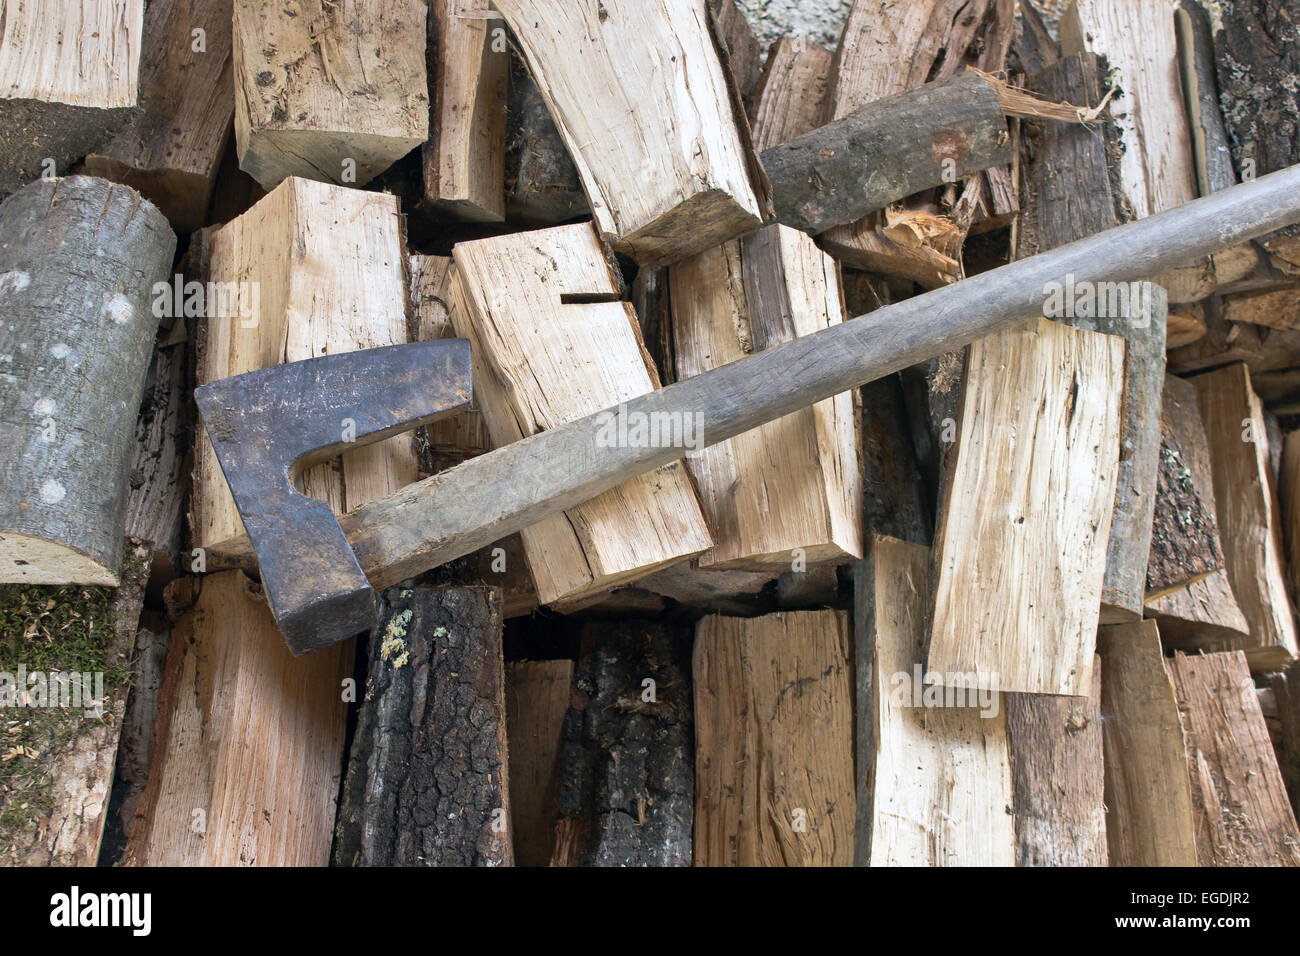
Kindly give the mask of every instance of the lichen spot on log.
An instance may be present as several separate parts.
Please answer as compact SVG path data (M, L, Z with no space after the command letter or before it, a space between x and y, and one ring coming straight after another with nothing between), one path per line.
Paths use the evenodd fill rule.
M380 656L382 660L390 662L394 669L399 669L407 664L409 660L409 653L405 639L408 627L414 612L410 609L406 609L394 616L386 625L380 649Z

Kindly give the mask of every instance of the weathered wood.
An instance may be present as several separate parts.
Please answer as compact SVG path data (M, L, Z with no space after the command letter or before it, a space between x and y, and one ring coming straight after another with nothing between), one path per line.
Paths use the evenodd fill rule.
M755 149L764 151L814 130L821 124L833 56L831 51L798 37L781 37L773 43L754 92L753 135Z
M426 74L426 0L302 0L290 7L278 0L234 0L235 133L241 168L269 191L291 175L360 187L429 138L429 101Z
M855 791L854 787L850 632L847 614L839 610L776 613L758 618L706 617L697 625L693 659L695 698L695 866L818 866L851 865L854 855Z
M1016 19L1016 34L1014 46L1024 72L1029 76L1037 75L1052 66L1061 58L1060 50L1042 15L1033 2L1019 3L1019 15Z
M564 718L570 702L573 661L559 660L509 662L506 666L507 734L510 754L509 777L512 834L515 863L521 866L547 866L551 858L558 781L557 770Z
M573 162L538 87L517 55L512 50L508 95L505 171L506 210L510 220L533 225L554 225L589 214L590 208Z
M861 391L864 511L863 526L866 536L873 533L927 546L931 543L933 532L931 503L926 496L907 422L902 385L897 376L890 376L864 386Z
M1300 285L1278 289L1227 295L1224 299L1224 320L1231 322L1245 322L1277 329L1295 329L1300 327Z
M1012 780L1008 754L1007 717L1001 706L1005 696L987 692L944 698L945 688L924 684L924 620L930 571L929 548L873 534L867 560L855 566L855 661L857 712L857 809L855 862L859 865L1012 866L1016 859L1016 838L1012 815Z
M0 128L0 197L39 177L52 177L86 154L129 120L137 104L145 0L81 0L52 4L4 0L0 5Z
M404 268L406 253L397 201L392 195L344 188L293 177L213 236L210 276L227 294L206 304L196 375L199 385L243 372L320 355L406 342ZM326 500L340 513L394 491L419 477L410 435L401 435L343 454L341 464L323 463L307 469L300 480L306 494ZM199 434L190 517L194 547L204 548L209 568L246 557L248 545L239 515L205 432Z
M1275 746L1281 773L1294 811L1300 808L1300 663L1293 662L1284 670L1272 676L1270 684L1276 706L1280 737Z
M1269 476L1266 430L1259 401L1251 388L1248 369L1242 365L1235 365L1193 378L1209 445L1218 520L1228 575L1250 629L1249 640L1233 647L1244 651L1253 669L1263 671L1278 669L1298 653L1295 615L1287 589L1279 510L1274 484Z
M139 80L140 109L123 129L85 160L85 172L132 186L157 205L178 232L191 232L204 224L217 173L229 137L234 109L231 30L233 0L150 0L144 23L143 67Z
M513 864L507 770L505 685L500 598L493 588L446 588L390 589L382 594L379 624L370 636L368 678L351 747L335 833L333 864L345 866L493 866Z
M1105 772L1106 830L1111 866L1193 866L1197 864L1191 783L1188 773L1187 750L1174 691L1161 648L1161 635L1153 621L1102 627L1097 637L1101 655L1102 710Z
M1099 658L1094 657L1092 690L1089 698L1016 693L1003 695L1015 812L1016 862L1018 866L1106 866L1108 861L1101 707L1103 677Z
M175 581L169 590L181 615L174 628L159 705L156 748L148 784L138 806L126 857L128 866L323 866L328 862L341 774L345 732L345 679L351 676L354 648L350 640L298 659L290 655L262 595L239 570Z
M153 283L163 280L171 265L176 240L163 216L133 190L93 177L38 180L0 203L0 310L7 318L0 326L0 495L0 581L42 584L73 583L117 585L137 416L151 358L159 319L151 307Z
M1284 440L1278 481L1282 535L1289 583L1294 595L1300 595L1300 544L1300 431L1287 432Z
M586 625L574 678L572 702L565 716L558 777L558 808L552 865L617 866L691 866L695 771L692 764L692 716L689 632L646 621L624 620Z
M907 300L687 380L626 401L626 413L654 417L708 409L705 444L720 441L845 390L879 378L1025 321L1026 313L1042 309L1048 284L1072 273L1078 282L1124 282L1271 230L1300 214L1300 171L1276 173L1196 201L1185 206L968 279L952 287ZM628 443L611 448L596 442L609 431L609 409L541 432L429 478L340 519L342 527L371 581L383 587L469 552L676 459L682 448Z
M725 49L727 61L735 80L743 102L748 106L751 94L758 79L763 59L763 51L751 28L746 16L733 0L710 0L710 8L716 20L716 31Z
M452 324L458 334L472 341L476 399L494 442L500 447L658 388L657 375L647 359L630 304L616 300L622 282L591 225L586 223L457 244L454 251ZM563 515L558 515L522 530L525 549L542 604L577 600L698 554L713 544L696 492L682 463L676 462L612 490ZM622 421L616 415L609 418L604 445L661 441L681 443L696 438L696 420L682 421L674 434L651 437L646 419L637 438L630 432L637 419Z
M439 213L462 220L498 222L505 218L504 172L505 165L506 107L509 58L500 23L484 18L483 5L472 0L429 0L429 40L436 68L430 77L433 100L429 123L430 138L422 148L424 200ZM493 28L502 31L499 40L492 37Z
M1288 800L1245 655L1238 651L1192 656L1177 653L1169 665L1186 738L1194 811L1198 862L1203 866L1300 866L1300 829Z
M760 225L766 215L767 184L753 157L743 107L716 48L706 1L674 2L659 0L637 7L605 5L596 0L576 0L562 9L542 0L502 0L496 6L508 22L578 170L600 234L644 266L664 264L711 247Z
M139 800L146 787L157 743L156 732L159 696L164 679L171 638L171 628L168 623L156 632L142 622L135 636L131 690L122 722L121 736L114 771L116 792L112 794L112 807L116 812L123 837L122 851L132 831Z
M1224 566L1224 557L1219 535L1209 453L1194 384L1174 376L1166 376L1161 417L1160 454L1146 583L1147 602L1207 577Z
M855 395L847 392L686 457L686 463L697 484L716 543L698 559L701 567L781 571L862 557L860 438ZM679 262L668 271L677 382L760 351L840 323L845 317L838 265L806 235L778 224Z
M1089 696L1095 635L1120 453L1121 398L1124 351L1120 338L1071 328L1044 319L1029 328L988 337L971 345L960 426L938 515L935 550L934 604L927 667L953 680L1008 691Z
M670 599L687 608L699 611L749 616L777 609L773 585L778 577L776 570L754 571L701 567L696 559L673 565L638 580L638 585L656 594Z

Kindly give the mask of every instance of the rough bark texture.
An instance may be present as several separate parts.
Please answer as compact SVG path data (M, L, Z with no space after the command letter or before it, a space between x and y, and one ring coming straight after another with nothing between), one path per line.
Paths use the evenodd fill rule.
M576 169L538 87L517 55L512 52L508 99L505 180L507 214L510 219L527 225L555 225L591 212Z
M868 538L873 533L927 546L932 542L933 523L907 422L901 383L897 376L890 376L862 387L862 440L864 471L864 531Z
M565 717L558 778L558 816L552 865L617 866L690 866L692 861L692 826L694 807L694 753L689 631L646 622L624 620L589 624L584 630L581 653L574 675L572 703Z
M332 853L335 866L495 866L513 864L506 771L506 726L500 599L495 588L391 589L383 593L379 627L371 633L367 685L350 754Z
M151 307L153 283L163 279L171 263L176 240L162 214L133 190L93 177L39 180L0 204L0 314L0 360L4 381L0 399L0 580L12 582L116 584L121 558L129 466L134 450L135 424L159 322Z

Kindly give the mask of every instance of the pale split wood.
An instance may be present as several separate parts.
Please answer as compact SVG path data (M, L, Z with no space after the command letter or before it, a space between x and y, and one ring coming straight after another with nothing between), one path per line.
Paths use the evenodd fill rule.
M760 225L767 214L766 182L754 157L743 109L723 67L712 35L707 0L649 0L640 4L605 4L597 0L575 0L560 6L543 0L500 0L496 5L508 23L576 165L600 233L643 265L659 265L706 249Z
M0 43L0 98L26 99L105 109L136 105L145 0L71 0L47 5L24 0L5 0L0 5L0 23L3 27L3 39Z
M458 334L470 340L474 358L475 398L497 447L626 402L659 387L658 377L645 350L631 305L618 300L621 279L591 224L584 223L458 244L454 250L452 324ZM524 547L542 604L580 599L695 555L713 545L694 484L679 460L636 478L523 530ZM610 441L634 441L629 421L625 439L616 416L610 416ZM682 410L694 422L697 411L707 423L708 408Z
M209 277L213 283L240 283L241 298L222 315L208 315L203 323L205 339L196 371L199 384L285 362L406 342L405 244L396 197L292 177L214 235ZM420 477L410 435L401 435L343 454L340 461L307 468L300 482L304 493L328 502L338 514L396 491ZM246 558L248 545L239 515L205 432L199 432L190 523L195 546L208 550L207 561Z
M561 660L508 662L506 666L507 733L510 746L509 780L515 864L523 866L546 866L551 858L557 782L557 763L564 717L569 705L573 661Z
M707 616L697 625L693 661L696 733L694 863L698 866L823 866L852 864L855 815L850 636L847 614L839 610L779 613L757 618Z
M160 697L156 750L148 783L138 806L126 857L128 866L322 866L327 865L342 768L346 710L343 682L351 673L354 650L350 639L298 659L288 652L262 596L239 570L176 582L198 593L175 627Z
M1015 866L1016 838L1012 813L1012 788L1004 694L983 694L989 713L976 704L980 696L972 692L959 706L945 706L944 688L924 683L925 605L929 592L930 548L873 534L868 559L855 567L855 661L857 709L857 826L855 859L859 866ZM931 704L922 705L927 692L937 692Z
M1187 771L1187 749L1173 686L1165 665L1159 632L1154 621L1104 626L1097 635L1101 657L1102 709L1104 740L1106 823L1110 862L1114 866L1195 866L1197 861L1191 783Z
M1300 866L1300 831L1288 799L1245 655L1238 651L1189 656L1178 652L1169 665L1188 746L1188 771L1191 781L1196 829L1197 857L1201 866Z
M759 152L809 132L821 125L833 56L829 50L799 37L781 37L773 43L754 93L753 135L755 147Z
M1292 286L1279 289L1253 292L1243 292L1224 296L1224 319L1231 322L1245 322L1277 329L1295 329L1300 326L1300 286Z
M1029 327L990 336L971 345L960 429L936 533L934 598L927 666L949 682L968 682L1007 691L1088 696L1118 463L1124 344L1121 338L1075 329L1042 319Z

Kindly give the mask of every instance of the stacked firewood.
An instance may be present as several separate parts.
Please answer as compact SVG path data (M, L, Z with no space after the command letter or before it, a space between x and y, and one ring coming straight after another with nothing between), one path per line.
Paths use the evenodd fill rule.
M1025 324L710 445L707 413L658 423L612 418L610 442L671 441L683 457L383 593L374 630L299 658L289 654L259 585L257 558L192 398L195 385L326 354L453 337L470 341L475 385L469 410L305 469L299 485L342 515L471 458L864 314L1300 163L1300 0L1218 0L1212 17L1194 0L1082 0L1040 8L1027 0L856 0L834 50L791 35L762 46L734 0L78 0L37 14L33 3L0 2L0 589L0 856L5 863L280 865L1300 865L1300 685L1295 606L1300 570L1300 226L1128 283L1057 282ZM63 660L67 671L110 662L121 672L97 715L62 710L69 734L31 717L34 696L5 676ZM825 131L854 116L877 123L853 177L829 187L797 164L834 148ZM848 193L879 198L857 216L832 218Z

